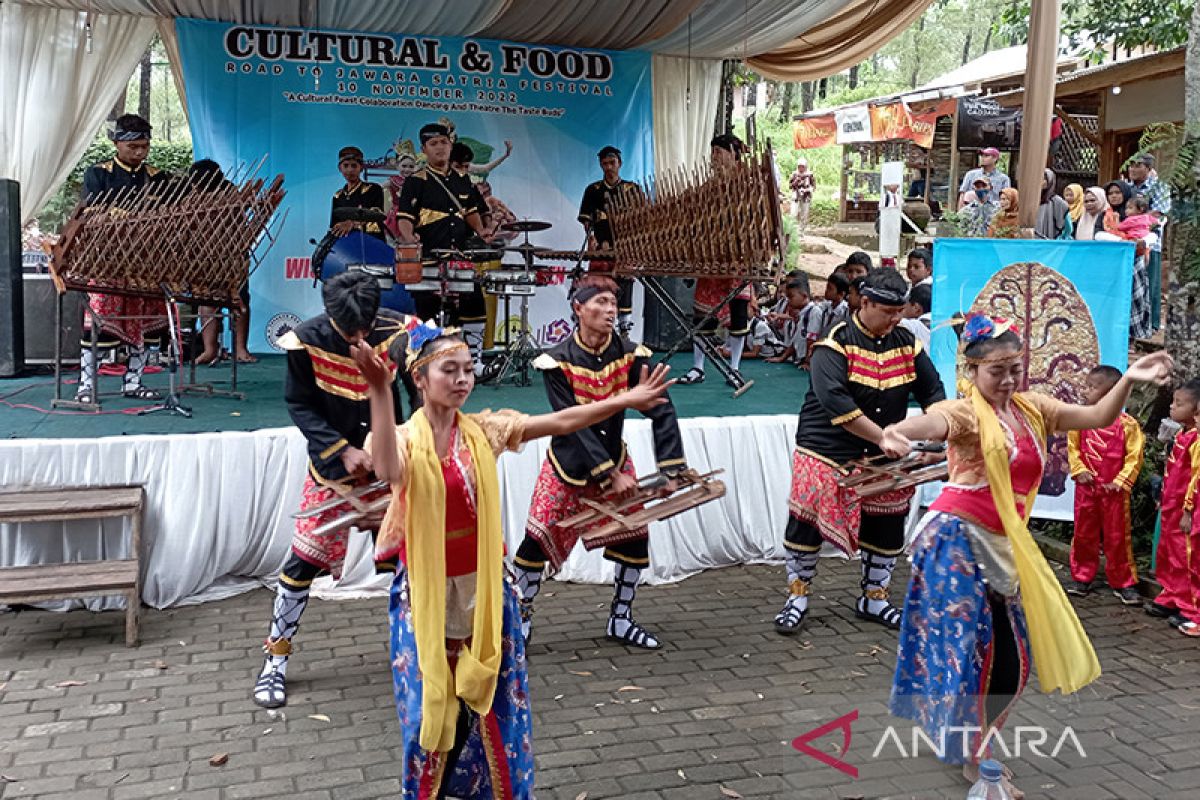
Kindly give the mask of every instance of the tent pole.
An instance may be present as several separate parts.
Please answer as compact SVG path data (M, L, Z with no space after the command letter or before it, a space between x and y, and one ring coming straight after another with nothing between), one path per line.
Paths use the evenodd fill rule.
M1043 170L1046 165L1056 86L1056 68L1058 49L1061 0L1032 0L1028 42L1019 169L1019 188L1022 198L1019 211L1019 224L1022 229L1032 229L1035 225L1039 204L1034 198L1040 197Z

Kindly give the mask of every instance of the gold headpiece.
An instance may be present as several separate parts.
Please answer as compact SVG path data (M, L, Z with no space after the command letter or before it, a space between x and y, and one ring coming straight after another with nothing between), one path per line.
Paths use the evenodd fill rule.
M459 328L442 328L430 321L413 329L409 334L406 362L406 367L409 372L413 372L437 359L458 351L468 349L467 344L460 339L453 344L439 349L422 357L419 353L425 345L431 341L459 334Z

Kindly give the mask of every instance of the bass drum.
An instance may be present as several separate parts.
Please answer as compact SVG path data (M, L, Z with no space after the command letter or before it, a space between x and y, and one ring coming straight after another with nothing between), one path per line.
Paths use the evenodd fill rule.
M381 289L380 306L403 314L414 314L415 303L403 284L394 283L395 251L391 246L375 237L355 230L343 237L338 237L332 233L327 234L315 248L312 258L313 275L322 282L349 269L360 270L385 279L384 284L390 284L391 288Z

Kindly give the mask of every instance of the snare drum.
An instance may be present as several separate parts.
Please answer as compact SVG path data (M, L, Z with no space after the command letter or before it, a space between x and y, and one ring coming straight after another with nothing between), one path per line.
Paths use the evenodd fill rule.
M395 249L395 282L403 284L417 284L421 282L423 275L422 271L421 246L418 242L410 244L398 244Z
M422 267L422 280L418 283L410 285L410 291L428 291L441 292L443 288L442 282L444 273L446 280L446 290L453 293L472 293L475 288L475 272L474 265L469 262L446 262L442 264L427 264Z

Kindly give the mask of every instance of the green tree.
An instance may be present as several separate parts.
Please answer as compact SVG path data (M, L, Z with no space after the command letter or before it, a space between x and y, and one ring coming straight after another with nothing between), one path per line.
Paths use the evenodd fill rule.
M1187 43L1190 21L1195 5L1194 0L1159 0L1149 3L1138 0L1063 0L1061 30L1071 47L1092 47L1098 56L1104 49L1127 50L1148 46L1160 49L1168 49ZM997 22L997 33L1017 43L1027 42L1031 0L1015 0L1004 7Z

